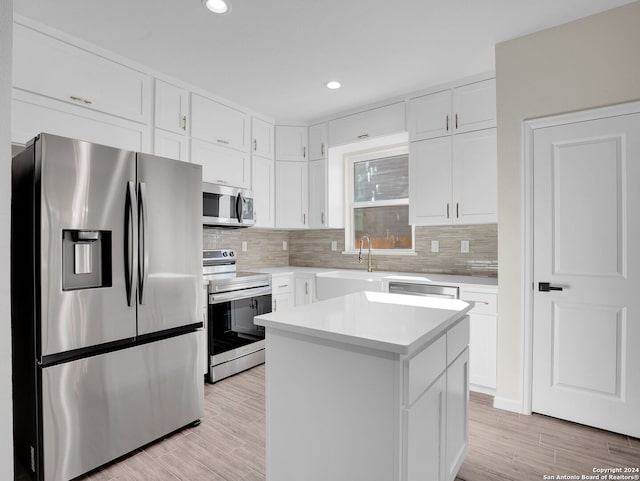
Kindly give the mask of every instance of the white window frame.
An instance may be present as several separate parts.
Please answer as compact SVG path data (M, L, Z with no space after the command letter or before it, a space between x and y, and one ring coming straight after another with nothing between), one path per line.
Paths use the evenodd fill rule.
M403 205L409 206L409 198L377 201L354 202L354 163L364 161L382 159L386 157L393 157L401 155L408 155L409 146L405 135L399 143L397 136L391 136L388 143L366 148L361 145L361 149L345 152L343 156L344 161L345 197L345 250L342 254L358 254L360 245L354 240L354 209L366 207L377 207ZM412 249L372 249L372 255L416 255L415 248L415 227L411 225ZM365 242L364 248L369 250Z

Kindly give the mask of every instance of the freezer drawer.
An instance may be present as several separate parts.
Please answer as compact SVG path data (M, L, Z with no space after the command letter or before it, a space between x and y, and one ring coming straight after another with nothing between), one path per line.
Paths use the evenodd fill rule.
M203 416L203 382L198 357L198 332L191 333L41 369L42 420L43 449L41 459L45 481L67 481L197 420Z

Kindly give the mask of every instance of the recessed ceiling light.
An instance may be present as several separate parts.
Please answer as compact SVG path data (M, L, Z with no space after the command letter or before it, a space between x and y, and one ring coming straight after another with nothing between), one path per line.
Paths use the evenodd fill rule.
M326 83L326 87L333 90L335 89L339 89L341 86L340 82L336 81L330 81Z
M226 0L204 0L203 2L205 7L212 12L218 14L226 14L231 11L231 7L230 3Z

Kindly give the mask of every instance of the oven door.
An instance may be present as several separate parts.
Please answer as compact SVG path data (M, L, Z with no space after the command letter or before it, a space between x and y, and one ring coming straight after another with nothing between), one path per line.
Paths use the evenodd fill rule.
M264 340L265 336L264 327L255 325L254 320L255 316L270 312L272 308L272 297L269 288L252 290L256 295L245 293L238 296L236 292L210 296L208 325L209 331L209 356L214 356L237 349L252 343ZM270 293L257 293L266 291Z
M203 225L235 227L248 227L255 224L253 208L253 197L252 192L248 190L214 184L203 183Z

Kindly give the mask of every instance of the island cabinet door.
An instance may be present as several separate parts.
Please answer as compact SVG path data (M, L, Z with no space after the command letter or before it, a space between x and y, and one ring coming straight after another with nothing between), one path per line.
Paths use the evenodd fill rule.
M446 373L442 373L440 377L425 391L417 399L414 403L403 412L404 434L404 444L403 481L446 481L445 453L446 434Z
M469 427L469 349L465 348L462 352L447 368L446 385L446 481L454 481L468 451Z

